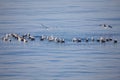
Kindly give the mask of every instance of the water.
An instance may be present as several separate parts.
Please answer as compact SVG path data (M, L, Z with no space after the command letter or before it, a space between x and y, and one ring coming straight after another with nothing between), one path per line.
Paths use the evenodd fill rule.
M120 31L119 33L120 27L120 1L118 0L57 0L59 1L53 0L11 0L13 1L5 0L0 0L0 38L1 38L7 33L16 33L20 35L27 33L29 33L34 36L35 36L36 40L34 41L30 41L27 43L20 42L16 40L9 42L5 42L0 39L0 76L0 80L114 80L120 80ZM118 40L117 45L112 42L103 43L93 42L88 42L74 43L70 40L74 37L88 38L93 37L97 38L101 36L114 38ZM52 35L64 38L66 42L62 44L57 43L53 42L43 41L39 41L39 36L43 34L46 35ZM112 25L114 27L111 29L105 29L97 25L104 23Z

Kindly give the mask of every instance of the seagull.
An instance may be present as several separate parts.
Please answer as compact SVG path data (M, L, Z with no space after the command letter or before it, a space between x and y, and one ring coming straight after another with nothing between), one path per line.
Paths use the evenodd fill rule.
M98 25L101 26L105 28L105 29L109 28L113 28L112 27L111 25L103 24Z
M81 39L77 38L73 38L72 41L73 42L81 42Z
M40 27L47 30L49 30L49 27L48 27L43 24L39 24L43 27Z
M46 36L42 35L41 37L40 35L40 40L42 41L46 39Z

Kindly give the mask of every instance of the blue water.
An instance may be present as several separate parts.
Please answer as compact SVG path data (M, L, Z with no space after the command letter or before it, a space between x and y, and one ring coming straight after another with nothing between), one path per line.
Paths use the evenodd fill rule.
M10 0L0 0L0 80L119 80L120 78L120 0ZM36 40L34 41L30 41L27 43L20 42L16 40L9 42L4 42L1 38L7 33L16 33L20 35L27 33L29 33L34 36L35 36ZM115 44L112 42L103 43L93 42L88 42L74 43L70 40L74 37L87 38L93 37L97 38L102 36L105 37L110 37L119 41ZM50 36L51 35L63 38L65 39L65 43L61 44L61 43L50 42L46 40L47 41L40 41L39 38L40 35L46 35ZM97 25L101 24L105 24L103 23L112 25L114 27L111 29L105 29Z

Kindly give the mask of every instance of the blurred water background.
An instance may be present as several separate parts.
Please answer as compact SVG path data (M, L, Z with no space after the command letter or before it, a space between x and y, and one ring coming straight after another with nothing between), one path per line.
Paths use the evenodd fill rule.
M36 40L34 41L30 41L27 43L19 42L17 41L5 42L0 39L0 76L0 80L119 80L120 78L120 21L120 0L0 0L0 38L7 33L16 33L21 35L26 33L30 33L31 35L35 36ZM101 36L106 37L110 37L119 41L116 45L112 42L103 43L93 42L88 42L74 43L70 40L74 37L88 38L93 37L97 38ZM61 44L52 42L44 41L40 41L39 38L40 35L52 35L64 38L66 43ZM111 29L105 29L98 24L105 24L103 23L112 25L114 27Z

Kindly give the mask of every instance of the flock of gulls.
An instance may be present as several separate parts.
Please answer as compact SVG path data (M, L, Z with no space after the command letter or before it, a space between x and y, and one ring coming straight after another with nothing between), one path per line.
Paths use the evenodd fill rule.
M11 42L11 41L15 39L16 40L26 43L29 41L35 41L35 37L30 35L30 33L25 34L23 35L19 35L16 33L10 33L8 34L4 34L6 35L2 37L2 40L6 42L7 41ZM54 41L60 43L65 43L65 40L62 38L55 37L53 36L48 36L42 35L40 36L39 37L40 41L48 40L49 41Z
M16 40L26 43L30 41L35 41L35 37L33 35L32 37L30 33L25 34L21 35L20 35L16 33L8 33L10 34L5 34L2 38L3 41L7 42L7 41L11 42L12 40ZM85 39L81 38L77 38L75 37L70 40L73 42L90 42L90 41L94 42L98 42L102 43L109 42L117 43L118 42L117 39L102 37L100 37L96 39L94 37L88 38L83 38ZM42 41L47 40L51 42L52 41L58 43L65 43L65 39L63 38L57 37L52 35L50 36L41 35L40 37L39 35L39 40ZM105 28L112 28L112 26L104 24L99 25L102 26Z

